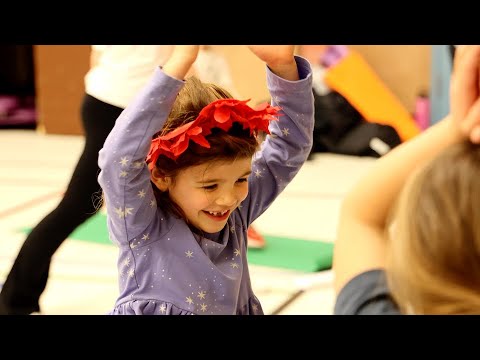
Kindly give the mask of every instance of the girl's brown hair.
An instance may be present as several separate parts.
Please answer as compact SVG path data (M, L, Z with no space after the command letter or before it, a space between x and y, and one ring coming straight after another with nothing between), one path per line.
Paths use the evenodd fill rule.
M449 148L421 170L408 181L399 199L396 215L389 238L389 253L387 267L388 281L393 297L404 313L428 314L480 314L480 146L466 142Z
M174 160L162 155L158 157L154 170L174 181L178 173L186 168L214 161L233 161L238 158L251 158L260 146L256 136L252 136L249 129L244 130L239 124L235 123L227 133L217 128L212 129L212 133L205 137L210 144L210 148L205 148L190 140L187 150ZM158 135L164 135L185 124L195 120L202 109L213 101L220 99L233 98L228 91L214 84L204 83L195 77L189 77L186 81L184 86L179 93L167 120ZM182 211L170 200L168 193L162 192L155 186L153 186L158 205L171 211L178 216L184 217Z

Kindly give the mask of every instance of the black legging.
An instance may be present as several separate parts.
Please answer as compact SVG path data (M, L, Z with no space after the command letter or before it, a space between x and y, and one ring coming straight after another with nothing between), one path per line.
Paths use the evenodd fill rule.
M99 171L98 162L98 153L123 109L108 104L86 94L83 100L81 108L81 115L86 138L83 152L77 164L63 198L57 207L42 220L29 234L21 248L0 293L0 314L28 314L39 311L39 299L46 286L52 256L67 237L80 225L96 213L98 203L94 199L100 196L100 187L97 181Z

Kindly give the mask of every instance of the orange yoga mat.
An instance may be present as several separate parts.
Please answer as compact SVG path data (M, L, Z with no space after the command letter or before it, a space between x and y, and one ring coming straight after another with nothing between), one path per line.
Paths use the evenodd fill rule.
M329 87L339 93L349 101L351 105L357 109L366 121L389 125L393 127L398 133L403 142L420 133L420 129L415 122L414 118L376 74L362 56L350 48L349 53L327 71L325 75L325 81Z

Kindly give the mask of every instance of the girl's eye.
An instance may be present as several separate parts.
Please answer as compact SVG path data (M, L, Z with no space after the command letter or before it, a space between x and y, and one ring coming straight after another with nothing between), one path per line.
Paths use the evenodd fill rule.
M215 190L217 186L215 183L214 185L204 186L203 189L213 191L211 190Z
M248 178L240 178L242 179L238 179L237 182L239 183L243 183L248 181Z

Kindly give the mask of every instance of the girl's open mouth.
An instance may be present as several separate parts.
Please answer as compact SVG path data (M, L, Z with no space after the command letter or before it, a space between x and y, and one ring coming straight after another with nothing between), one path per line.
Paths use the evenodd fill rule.
M218 221L222 221L227 219L230 213L230 210L224 210L226 211L219 212L207 211L203 211L208 217L214 220Z

